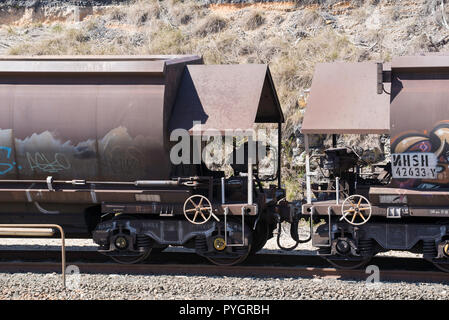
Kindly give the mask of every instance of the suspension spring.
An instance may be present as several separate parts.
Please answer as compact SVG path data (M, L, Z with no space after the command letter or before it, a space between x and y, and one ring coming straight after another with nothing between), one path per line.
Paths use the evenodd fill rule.
M437 253L436 245L434 240L423 240L423 257L426 258L432 258L436 257Z
M373 239L360 239L358 242L358 248L360 252L360 255L365 256L371 256L373 255L374 243Z
M152 243L152 241L151 237L148 236L143 234L137 234L136 237L136 243L137 247L150 247Z
M197 236L195 239L195 246L196 250L200 252L204 252L208 251L207 241L206 237L202 236Z

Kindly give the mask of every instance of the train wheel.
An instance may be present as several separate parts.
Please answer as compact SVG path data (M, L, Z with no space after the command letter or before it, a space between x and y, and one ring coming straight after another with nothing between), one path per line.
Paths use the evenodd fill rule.
M357 269L367 264L371 259L371 257L366 257L368 258L356 259L345 259L325 258L330 264L339 269L346 269L348 270L353 269Z
M138 255L132 256L109 256L116 262L122 264L136 264L145 260L148 258L152 250L151 248L148 248L146 251Z
M256 229L253 234L252 241L251 249L250 250L250 255L255 254L263 248L267 242L269 237L270 231L270 229L267 223L263 222L262 222L257 225Z
M250 245L246 247L238 247L241 254L243 251L242 255L238 257L234 257L227 254L223 254L223 257L206 257L209 261L216 265L223 266L230 266L235 265L242 262L247 258L251 251L251 245Z
M449 273L449 262L444 262L442 263L431 261L434 266L440 270L444 272Z

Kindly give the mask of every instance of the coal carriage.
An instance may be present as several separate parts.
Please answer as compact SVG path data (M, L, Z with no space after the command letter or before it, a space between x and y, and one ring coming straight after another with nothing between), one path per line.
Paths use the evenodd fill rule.
M449 117L449 56L439 55L394 58L389 66L379 63L334 63L320 64L316 68L302 131L305 136L306 150L306 196L307 200L302 209L302 214L311 217L318 224L313 232L312 242L322 256L338 267L353 268L363 265L377 253L390 250L400 250L418 253L444 271L449 271L449 181L448 177ZM361 134L390 134L391 157L384 163L370 164L369 169L353 146L337 145L335 135ZM328 134L334 136L332 147L317 155L311 156L310 137L315 134ZM327 172L327 184L320 183L310 168L314 161L319 163L319 167Z
M4 57L0 59L0 224L23 223L31 224L50 223L61 225L68 237L91 237L99 246L99 251L122 263L135 263L147 258L152 250L160 251L170 245L192 248L200 255L217 264L234 264L262 248L278 222L298 220L295 212L285 203L285 193L280 187L280 132L283 116L269 70L266 65L204 65L200 56L183 56L29 57ZM220 169L208 167L201 156L205 133L212 130L219 136L231 135L232 158L240 148L243 152L242 161L233 163L231 172L228 176ZM259 152L254 156L249 151L256 143L249 134L242 141L240 133L263 124L269 124L279 133L276 143L264 144L264 148L270 148L274 167L271 174L263 177L259 168ZM177 148L184 138L184 150Z

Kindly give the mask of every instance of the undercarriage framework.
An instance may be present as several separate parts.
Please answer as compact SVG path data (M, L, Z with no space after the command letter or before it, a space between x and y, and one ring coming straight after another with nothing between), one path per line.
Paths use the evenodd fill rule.
M449 271L449 117L447 113L449 56L396 57L390 65L378 63L326 63L317 65L302 126L305 146L305 196L303 201L287 201L281 178L282 134L283 115L268 65L205 65L199 56L89 57L26 57L0 58L0 208L0 224L49 224L61 226L68 237L92 238L99 246L99 251L120 263L137 263L170 246L187 247L216 265L234 265L260 250L274 235L281 250L293 250L301 243L311 241L318 254L339 268L357 268L365 264L377 253L398 250L418 253L444 271ZM389 135L391 151L382 162L368 163L354 146L338 145L337 135ZM313 134L332 136L332 147L316 151L309 143ZM214 166L204 159L204 149L215 156L223 152L229 161ZM282 224L290 224L290 235L296 244L285 248L281 243ZM255 127L269 126L274 137L270 141L255 136ZM301 238L298 229L302 218L308 222L309 236ZM211 152L207 148L211 139L220 147Z

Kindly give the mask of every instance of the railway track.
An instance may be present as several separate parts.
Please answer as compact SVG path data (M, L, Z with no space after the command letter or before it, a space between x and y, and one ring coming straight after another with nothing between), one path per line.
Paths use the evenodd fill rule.
M326 278L350 280L364 280L370 275L365 272L365 268L357 270L340 270L330 267L327 261L318 256L304 255L258 254L247 259L244 264L233 266L213 266L204 259L193 253L183 252L164 252L150 256L150 260L143 264L126 265L114 263L108 258L94 251L67 251L67 264L73 264L79 267L81 273L130 274L138 274L142 275L153 274L199 275L218 276L292 277ZM440 272L424 259L412 258L374 257L369 264L378 266L380 270L380 281L449 282L449 274ZM60 252L52 250L48 251L28 250L0 250L0 272L60 272Z

